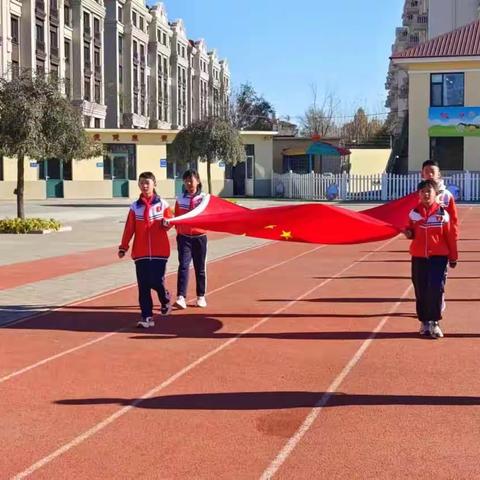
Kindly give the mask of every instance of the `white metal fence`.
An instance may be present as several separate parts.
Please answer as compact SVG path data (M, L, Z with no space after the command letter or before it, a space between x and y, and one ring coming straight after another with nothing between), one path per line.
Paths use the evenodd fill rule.
M419 173L405 175L389 174L358 175L340 174L298 174L290 172L282 174L273 173L272 178L271 192L273 197L291 198L309 200L333 200L384 201L396 199L415 191L420 178ZM458 200L465 201L480 201L480 173L462 172L445 175L444 180L447 186L458 193Z

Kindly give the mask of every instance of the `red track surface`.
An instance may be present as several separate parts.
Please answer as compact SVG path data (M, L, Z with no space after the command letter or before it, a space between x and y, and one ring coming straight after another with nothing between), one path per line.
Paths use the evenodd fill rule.
M0 330L0 412L0 478L12 478L24 471L34 479L221 478L260 478L266 471L278 478L442 478L469 479L478 477L480 402L478 339L478 270L480 246L480 209L464 209L459 267L450 273L447 288L446 339L434 341L418 337L409 277L408 242L402 239L368 245L333 247L276 243L209 265L209 307L205 310L189 309L158 320L155 329L140 332L132 327L137 317L136 290L130 288Z
M118 261L117 252L118 246L112 246L103 248L84 251L56 257L52 257L26 262L21 262L0 266L0 290L12 288L27 284L60 276L83 271L112 264ZM209 234L209 239L216 239L223 238L228 235L215 232ZM177 245L173 232L170 235L170 242L171 246Z

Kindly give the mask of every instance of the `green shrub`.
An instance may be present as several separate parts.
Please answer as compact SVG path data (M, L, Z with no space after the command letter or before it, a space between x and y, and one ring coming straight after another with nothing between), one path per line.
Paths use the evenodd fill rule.
M34 232L48 229L51 230L58 231L61 226L60 222L54 219L28 218L22 219L18 218L8 219L0 219L0 233L13 233L18 234Z

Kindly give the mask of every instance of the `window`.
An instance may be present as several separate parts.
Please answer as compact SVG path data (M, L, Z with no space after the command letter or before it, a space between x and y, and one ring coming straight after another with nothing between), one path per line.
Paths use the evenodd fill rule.
M450 73L448 74L431 74L431 96L430 103L432 107L453 106L464 106L464 73Z
M95 67L100 67L100 51L97 49L95 49L94 54L94 63Z
M58 35L57 28L53 27L51 27L50 34L50 46L55 48L57 51L56 53L58 54Z
M90 79L89 77L85 77L84 80L84 99L88 101L90 101L91 97L91 84Z
M247 170L246 175L248 179L253 179L254 177L254 172L255 152L255 148L254 144L247 144L246 146L245 144L246 164L246 168Z
M65 59L65 63L68 65L70 64L71 58L70 42L66 40L64 42Z
M101 120L98 118L94 118L94 128L101 128Z
M137 26L137 13L134 11L132 11L132 22L135 27Z
M37 23L36 26L36 41L37 49L44 51L44 33L43 24Z
M19 18L15 16L11 15L11 33L12 41L15 45L19 43Z
M438 162L439 166L442 171L457 170L463 170L464 158L464 137L430 137L430 158Z
M161 43L166 46L167 44L167 34L164 32L162 32L162 41Z
M94 91L94 95L95 103L100 104L101 102L101 89L100 82L95 82Z
M145 48L143 44L140 44L140 60L143 64L145 60Z
M88 13L84 12L83 14L84 32L87 34L91 33L90 32L90 16Z
M12 77L14 78L18 78L20 70L19 63L18 61L14 60L12 60L11 65Z
M139 16L139 26L140 30L144 31L144 20L143 16Z
M133 101L133 112L136 114L138 114L138 94L134 94Z
M64 6L64 21L65 25L70 27L72 26L72 22L71 7L69 3L65 1Z
M120 84L123 83L123 70L122 65L119 65L119 82Z
M0 155L0 181L3 181L4 179L4 159L2 155Z
M124 36L120 35L118 37L118 53L120 57L123 55L123 37Z
M123 8L122 6L118 6L117 11L117 20L121 23L123 23Z
M88 70L91 68L90 49L90 44L86 43L88 44L84 44L84 65L86 70Z
M100 33L100 20L96 17L94 17L94 33L99 35Z

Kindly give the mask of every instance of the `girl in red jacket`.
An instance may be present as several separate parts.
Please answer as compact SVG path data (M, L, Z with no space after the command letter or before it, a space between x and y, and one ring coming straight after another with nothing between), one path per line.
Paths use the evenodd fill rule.
M206 307L207 303L205 298L206 288L206 280L207 236L204 230L177 225L177 244L179 265L178 269L177 284L177 297L175 305L181 309L187 308L186 298L189 276L189 270L192 259L194 268L196 280L196 294L197 298L196 305L202 308ZM195 170L187 170L183 175L183 180L185 189L184 193L177 197L175 207L175 216L183 215L197 207L206 195L202 191L202 186L198 172Z
M138 183L141 193L139 199L131 204L118 253L119 258L123 258L128 250L130 241L134 235L132 251L132 257L135 263L140 305L142 318L137 323L137 327L148 328L154 326L153 315L153 303L151 293L152 288L157 292L161 305L161 315L168 315L171 310L170 294L165 287L164 283L166 264L170 254L170 246L167 234L168 226L164 226L163 219L173 218L173 214L167 202L159 197L155 191L156 181L153 172L142 172L139 177Z
M417 207L409 213L409 227L406 231L407 237L412 239L410 250L412 257L412 280L415 292L417 317L421 323L420 330L421 335L429 334L434 338L439 338L444 336L439 324L441 319L443 291L444 292L447 263L452 268L456 267L458 257L456 232L451 222L450 216L444 207L437 203L438 185L433 179L421 180L418 186L420 201Z

